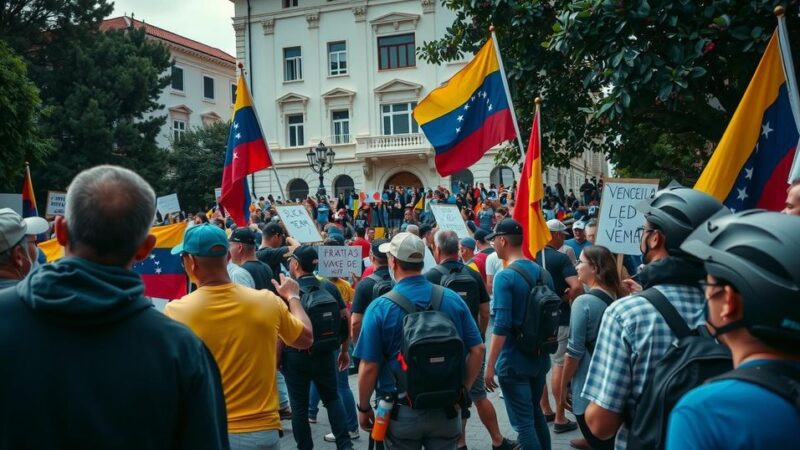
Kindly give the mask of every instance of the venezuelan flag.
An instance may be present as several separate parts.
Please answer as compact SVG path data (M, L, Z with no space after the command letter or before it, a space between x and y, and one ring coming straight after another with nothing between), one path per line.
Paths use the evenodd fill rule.
M180 255L174 255L170 253L171 249L183 241L183 237L186 226L186 222L172 225L152 227L149 233L156 237L155 247L146 259L134 265L132 269L140 275L145 286L145 296L166 299L177 299L187 294L187 279L184 268L181 264ZM48 263L64 257L64 248L60 246L55 238L38 244L39 248L44 252Z
M260 128L244 77L240 74L237 87L233 118L231 124L223 172L223 177L219 202L238 225L243 226L249 221L251 199L246 176L253 173L271 167L272 163L267 146Z
M515 139L516 135L510 100L506 94L499 58L491 37L469 64L453 76L445 85L430 92L413 111L414 118L435 150L435 164L438 172L443 176L451 175L470 166L476 162L492 147L502 142Z
M513 216L516 221L523 227L523 252L527 258L534 259L537 252L544 248L551 238L550 232L543 215L542 200L544 194L542 173L541 152L540 111L539 105L537 104L529 143L517 193Z
M797 106L797 92L792 77L787 77L784 69L793 70L788 40L780 36L780 24L771 39L751 81L720 142L696 184L695 189L705 192L720 200L733 211L760 208L777 211L783 207L789 174L800 136L793 108Z
M31 178L29 167L26 162L26 171L24 177L22 190L23 212L22 217L33 217L38 216L38 211Z

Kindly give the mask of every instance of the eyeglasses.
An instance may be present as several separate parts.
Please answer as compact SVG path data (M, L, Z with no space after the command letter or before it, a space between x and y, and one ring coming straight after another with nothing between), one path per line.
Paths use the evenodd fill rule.
M660 231L659 229L655 228L648 228L643 226L638 228L642 233L647 234L647 233Z
M703 290L707 292L709 287L719 288L718 290L710 295L706 295L706 299L710 299L715 296L722 292L724 287L729 286L729 284L725 283L715 283L709 282L704 279L700 279L702 280L698 280L698 283Z

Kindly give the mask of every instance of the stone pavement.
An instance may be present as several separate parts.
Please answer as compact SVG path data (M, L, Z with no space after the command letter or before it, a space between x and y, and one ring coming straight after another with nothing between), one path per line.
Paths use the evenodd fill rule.
M491 450L491 442L473 407L473 417L467 423L467 444L470 450ZM320 402L320 410L317 424L312 424L311 427L315 448L335 450L335 444L323 441L323 436L331 431L325 409ZM489 398L495 406L501 431L505 436L515 439L517 434L511 428L504 404L497 391L489 394ZM552 450L563 450L570 449L569 440L582 437L579 430L561 434L552 433L552 423L550 423ZM285 435L281 442L281 448L286 449L296 448L291 432L291 421L283 421ZM361 438L353 441L355 450L364 450L368 448L367 432L361 431ZM350 382L351 388L355 396L357 390L357 375L350 375ZM574 421L574 416L567 412L568 418ZM551 405L555 404L551 397Z

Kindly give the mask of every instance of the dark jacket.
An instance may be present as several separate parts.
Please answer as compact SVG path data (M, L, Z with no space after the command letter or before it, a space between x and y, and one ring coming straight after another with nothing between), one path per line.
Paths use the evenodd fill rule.
M55 263L38 268L14 288L0 291L0 449L71 449L75 448L154 449L228 449L225 403L218 370L213 357L198 338L185 326L168 318L156 310L143 294L144 287L138 274L126 269L101 265L78 258L66 258Z

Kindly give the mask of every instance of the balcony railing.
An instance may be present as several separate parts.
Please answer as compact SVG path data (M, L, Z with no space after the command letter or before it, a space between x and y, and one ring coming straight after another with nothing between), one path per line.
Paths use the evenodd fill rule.
M427 147L430 145L424 135L420 133L414 134L389 135L383 136L375 136L359 139L359 143L365 143L367 151L386 150L409 149L414 148Z

